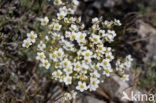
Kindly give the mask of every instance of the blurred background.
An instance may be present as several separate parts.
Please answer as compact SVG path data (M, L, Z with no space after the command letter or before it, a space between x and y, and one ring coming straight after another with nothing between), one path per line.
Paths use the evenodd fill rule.
M126 83L121 81L120 81L119 77L113 77L101 84L101 89L95 92L91 92L85 93L80 95L76 102L77 103L127 103L130 101L122 101L121 97L123 89L128 90L138 91L142 93L156 93L156 0L80 0L80 5L77 11L77 16L82 16L82 21L89 26L91 18L95 17L99 17L103 16L105 20L111 20L115 18L121 20L122 25L121 29L116 38L118 42L115 42L112 46L120 52L117 53L121 56L125 56L127 54L131 54L134 59L133 65L130 71L130 81ZM21 45L23 40L26 36L26 33L32 31L30 30L38 31L40 24L37 20L37 18L41 18L45 16L49 17L53 15L54 9L52 3L46 0L0 0L0 103L53 103L53 100L56 99L61 91L57 85L57 82L52 80L47 72L37 68L36 62L30 59L30 58L22 49Z

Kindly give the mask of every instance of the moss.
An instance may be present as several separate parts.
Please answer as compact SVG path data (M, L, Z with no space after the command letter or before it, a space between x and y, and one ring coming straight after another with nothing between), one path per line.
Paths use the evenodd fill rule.
M146 72L142 75L141 75L140 79L139 84L138 86L143 89L147 89L149 92L151 88L153 91L156 91L156 87L155 89L156 85L156 62L152 62L151 64L150 62L145 65L149 68L148 69L147 71L144 71Z

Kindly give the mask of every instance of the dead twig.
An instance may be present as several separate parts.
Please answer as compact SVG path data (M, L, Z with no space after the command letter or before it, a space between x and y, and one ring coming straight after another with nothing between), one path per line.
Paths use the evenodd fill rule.
M100 88L99 87L96 91L98 94L102 96L108 100L109 100L110 103L115 103L104 91Z

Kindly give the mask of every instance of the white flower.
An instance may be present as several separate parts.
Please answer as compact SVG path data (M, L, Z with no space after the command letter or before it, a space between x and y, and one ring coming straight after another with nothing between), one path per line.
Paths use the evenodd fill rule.
M64 79L64 83L67 85L71 84L72 82L72 77L68 76L67 75Z
M60 33L53 32L49 33L52 35L52 38L57 39L61 37Z
M131 65L131 62L126 62L128 61L125 62L122 64L124 69L129 69Z
M105 34L105 30L99 30L99 35L104 36Z
M85 41L86 33L79 32L78 31L76 40L80 43Z
M71 32L69 31L65 31L65 37L67 38L71 37ZM76 35L75 36L76 38Z
M29 39L25 39L23 42L22 46L28 48L31 44L32 46L31 40Z
M101 70L101 66L100 68L101 64L102 63L98 63L94 65L92 65L92 68L96 71L97 70Z
M59 20L60 20L64 18L67 14L68 13L63 11L59 13L57 13L57 16Z
M77 22L80 23L82 19L82 17L78 17L80 18L77 18ZM83 30L85 26L84 24L81 24L81 29Z
M72 73L73 71L73 67L71 66L64 68L65 73L68 75Z
M69 51L73 51L74 49L74 44L72 44L72 43L65 40L63 44L64 44L63 47L65 50Z
M70 17L69 19L70 23L75 23L77 19L78 18L73 17Z
M71 100L72 98L71 94L67 92L65 93L64 94L64 98L67 102L67 100Z
M86 51L87 49L87 47L85 46L81 46L80 49L81 52L80 52L82 55L82 51Z
M30 33L27 33L27 37L29 38L32 43L35 43L37 37L37 33L36 35L32 30Z
M63 73L59 70L58 70L54 72L53 71L52 75L57 78L60 78L62 74Z
M64 59L62 63L62 66L65 67L70 67L71 66L71 62L67 59Z
M65 17L64 20L65 23L69 24L70 23L69 18Z
M94 72L89 74L91 75L90 76L93 78L100 78L100 74L96 71L98 70L94 70Z
M88 65L91 64L91 60L92 62L91 58L83 58L85 59L81 62L88 64Z
M78 84L78 86L76 86L76 89L82 92L88 89L87 85L86 87L86 82L79 81Z
M61 7L63 8L59 8L59 11L62 12L67 12L67 10L66 6Z
M70 35L70 40L72 41L76 39L77 33L73 31Z
M123 82L124 81L128 81L129 79L129 75L124 74L122 77Z
M83 63L81 66L81 73L82 73L86 74L88 69L89 69L89 66Z
M104 27L109 28L111 28L113 24L113 21L106 21L108 20L105 21L102 23Z
M114 30L108 30L106 34L105 33L104 37L106 41L111 43L112 42L114 41L114 36L115 38L116 34Z
M46 47L46 45L42 42L44 41L40 41L40 42L37 46L39 50L44 51L44 50Z
M62 3L62 1L60 0L54 0L54 4L57 5L61 5Z
M121 71L124 67L123 66L119 60L117 60L116 63L116 69L117 71Z
M79 61L77 62L75 62L74 65L74 70L76 71L80 71L80 67L81 65Z
M133 60L133 59L131 55L127 55L129 56L126 56L126 60L130 62L134 61Z
M63 75L59 78L59 82L62 82L60 83L64 82L64 78L67 76Z
M48 29L53 30L54 23L53 23L49 25L48 24Z
M77 0L72 0L73 7L74 6L78 6L79 5L79 1Z
M113 36L114 38L116 35L116 34L114 30L108 30L107 32L108 34Z
M98 49L96 51L100 52L100 53L104 54L105 49L103 45L98 45Z
M45 18L41 18L40 21L41 21L41 25L45 26L46 25L47 25L49 21L48 17L43 17Z
M59 31L61 28L63 26L58 23L57 23L55 24L54 25L53 30Z
M76 12L72 9L70 8L69 7L67 11L69 15L70 14L74 14Z
M105 36L106 43L107 42L109 42L110 43L114 41L114 36L112 35L107 34L107 36Z
M118 26L121 26L121 24L120 20L114 19L114 24Z
M105 54L107 59L112 60L114 59L114 57L110 51L109 53L107 53Z
M59 23L59 20L57 19L52 19L53 23L51 24L55 24Z
M69 29L72 31L77 31L78 29L78 27L76 25L72 24Z
M103 59L102 64L101 62L101 66L105 67L110 66L110 60L108 59Z
M64 52L62 48L59 48L57 52L56 50L57 54L57 58L61 59L62 61L64 54Z
M108 77L109 77L111 72L112 72L114 71L110 68L112 67L106 67L108 68L104 68L104 70L103 74L107 76Z
M101 82L96 78L90 78L90 82L89 87L90 91L94 91L100 86L98 84Z
M99 25L97 24L93 24L91 28L92 29L92 33L93 32L100 29Z
M36 59L38 60L42 60L41 61L45 59L46 57L44 53L43 52L39 53L38 51Z
M42 61L42 66L46 68L47 69L49 69L50 65L49 61L44 59Z
M93 53L89 50L85 50L87 51L82 52L82 54L84 57L84 59L90 59L91 58Z
M109 47L104 47L104 49L105 53L109 53L111 50L111 48Z
M93 58L96 58L94 59L100 60L103 56L104 55L101 55L105 53L96 52L93 56Z
M99 35L92 34L92 38L94 43L97 44L101 42L100 37Z
M45 36L45 40L44 38L45 42L49 41L49 37L47 36Z
M50 59L54 60L52 61L57 61L57 52L56 51L50 54L49 55Z
M72 89L71 94L72 98L76 98L77 92L73 90Z
M99 22L99 19L97 17L92 19L92 23L95 24Z

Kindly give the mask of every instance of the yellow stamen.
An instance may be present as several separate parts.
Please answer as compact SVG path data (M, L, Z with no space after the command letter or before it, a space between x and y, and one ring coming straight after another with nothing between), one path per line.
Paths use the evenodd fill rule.
M35 38L34 35L31 35L30 38L33 39Z
M97 83L94 81L91 83L94 85Z
M61 52L58 52L58 56L61 56Z
M90 57L90 53L86 53L87 58L89 55Z
M70 72L71 72L71 68L68 68L67 71Z
M81 83L80 88L84 88L84 85L82 84Z
M71 82L71 78L67 78L67 81L70 82Z
M45 20L42 22L45 24L47 24L47 21Z
M47 66L48 64L48 62L43 63Z
M26 46L29 46L31 44L28 42L26 42Z
M74 35L72 35L72 39L75 39L76 36Z
M84 71L87 69L84 67L81 69Z
M93 38L95 39L93 40L97 42L99 40L97 38Z
M85 37L82 35L81 34L80 39L83 39Z
M104 70L107 72L105 73L109 73L110 72L109 69Z
M126 79L128 77L124 76L123 79Z
M68 62L65 62L64 65L67 66L68 64Z
M40 58L43 59L44 55L40 55Z
M97 75L93 74L93 78L96 78L96 76Z
M54 28L59 29L59 25L58 25Z
M57 76L60 76L62 74L59 72L57 72Z
M104 65L107 65L109 63L106 61L104 61Z
M52 54L52 58L55 58L57 56L54 54Z
M77 64L76 67L77 68L81 67Z
M64 19L64 15L60 15L61 20L63 17Z
M102 47L99 47L99 50L102 50Z

